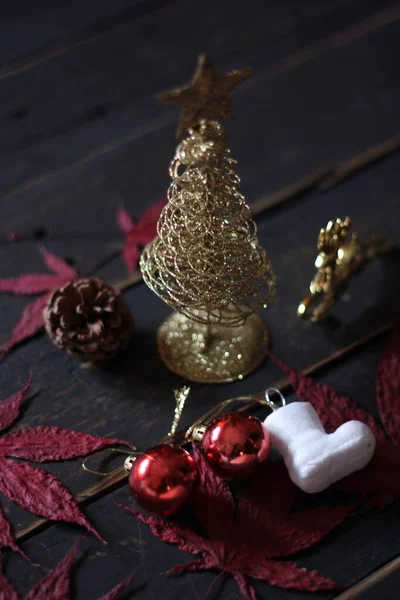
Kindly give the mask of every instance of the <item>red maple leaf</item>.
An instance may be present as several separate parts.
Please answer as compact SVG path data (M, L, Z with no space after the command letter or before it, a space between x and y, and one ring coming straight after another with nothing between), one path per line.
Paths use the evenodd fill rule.
M316 544L358 508L383 507L400 497L400 480L397 473L400 463L400 323L394 327L388 347L381 357L377 380L378 405L381 419L393 442L388 441L382 428L368 413L330 386L315 382L271 355L273 360L287 375L300 400L310 402L314 407L327 431L332 432L346 421L356 419L368 424L378 440L374 457L367 467L336 483L333 488L347 493L347 502L338 506L328 506L321 501L321 506L307 508L299 512L292 511L296 489L290 480L283 461L269 462L260 466L259 474L253 478L236 506L225 483L212 472L199 451L195 450L201 476L201 483L194 501L194 512L208 536L203 536L176 520L169 521L143 514L128 508L136 517L149 525L154 535L164 541L175 544L184 551L199 555L199 559L173 568L169 573L179 573L211 569L232 574L246 599L256 600L256 593L248 578L259 579L280 587L309 591L330 590L338 587L336 583L316 572L298 568L295 562L283 560Z
M200 471L200 485L195 497L193 506L196 516L208 535L204 536L179 522L148 516L127 507L136 517L150 526L152 533L163 541L176 544L181 550L200 556L197 560L174 567L167 574L182 573L192 571L215 570L233 575L246 599L256 600L256 593L248 578L258 579L288 589L315 591L339 589L338 584L315 571L308 571L297 566L295 562L283 559L295 553L311 547L322 539L345 519L355 505L310 508L301 512L290 513L296 494L296 488L289 478L282 461L260 465L258 476L253 478L236 505L227 484L212 471L204 459L202 453L195 449L195 455Z
M400 480L399 476L400 460L400 322L395 322L388 344L380 359L377 376L377 402L381 421L391 441L387 439L384 429L365 411L350 399L337 392L333 387L319 383L288 366L270 354L270 357L287 375L299 399L312 404L318 413L327 432L333 431L346 421L357 419L367 424L372 430L377 440L375 453L370 463L363 469L334 484L335 489L352 494L357 494L364 502L359 506L365 509L374 508L382 509L400 497Z
M85 527L100 539L101 537L83 514L70 493L56 477L40 468L14 459L24 459L39 463L79 457L112 445L124 443L116 439L103 438L53 426L35 426L7 433L0 437L0 490L7 498L36 515L52 520L75 523ZM29 390L32 379L31 377L25 387L0 405L0 431L3 431L12 425L19 416L23 401L24 394ZM15 541L9 523L0 507L0 545L22 553Z
M44 325L43 312L48 300L53 292L57 289L78 276L77 272L62 259L48 252L45 248L40 247L41 254L46 265L55 274L28 274L6 279L0 279L0 292L9 292L15 294L37 295L35 294L45 293L31 302L26 306L20 319L14 327L11 337L3 346L1 350L2 356L17 344L37 333Z
M129 272L133 272L136 268L141 253L141 249L155 238L157 234L157 223L162 210L166 204L167 199L165 198L156 203L147 210L136 223L128 212L124 207L119 208L117 212L117 222L120 228L125 235L125 240L122 253Z
M66 556L58 563L56 567L52 570L35 586L24 596L24 600L69 600L71 597L71 590L70 573L73 561L76 554L79 540L73 546ZM21 596L17 592L0 568L0 596L1 600L21 600ZM116 600L119 593L131 582L133 575L131 575L98 600Z

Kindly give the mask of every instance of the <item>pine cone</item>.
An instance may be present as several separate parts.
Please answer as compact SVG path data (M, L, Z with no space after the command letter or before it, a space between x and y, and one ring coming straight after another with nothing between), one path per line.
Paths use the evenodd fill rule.
M89 361L98 362L110 359L117 355L130 341L133 329L133 318L121 294L97 278L87 278L81 277L56 290L50 299L44 312L45 327L54 344L60 348L64 348L70 355Z

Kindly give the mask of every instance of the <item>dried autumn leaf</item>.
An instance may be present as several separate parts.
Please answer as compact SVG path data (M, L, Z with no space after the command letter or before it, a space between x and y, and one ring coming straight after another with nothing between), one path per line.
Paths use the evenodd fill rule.
M1 594L0 596L1 600L20 600L20 596L15 589L9 580L5 576L0 565L0 584Z
M75 554L76 554L79 543L79 541L74 543L71 549L63 559L58 563L56 567L52 570L44 577L40 581L24 598L24 600L40 600L46 598L53 600L67 600L70 595L70 572Z
M0 463L0 491L10 500L18 504L23 508L32 512L38 516L53 520L70 522L84 526L101 540L102 538L86 519L71 495L56 477L40 468L24 463L2 459Z
M330 579L323 576L316 570L309 571L303 568L299 568L295 562L283 561L274 561L266 560L261 556L260 560L254 561L254 554L249 559L249 567L244 574L238 571L235 578L244 596L248 600L257 600L257 596L253 587L249 582L249 578L265 581L274 586L286 589L315 592L339 590L343 588Z
M82 525L101 539L99 535L84 516L70 493L57 478L38 467L14 460L16 458L41 462L68 459L84 455L122 442L118 440L104 438L56 427L37 426L7 433L0 437L0 490L7 498L39 516L53 520L70 522ZM0 428L9 428L18 417L24 394L30 389L31 377L25 387L0 406ZM11 532L11 528L2 511L0 511L0 545L22 552L16 544Z
M126 443L114 438L105 439L92 435L53 426L37 426L20 430L6 435L0 438L0 454L7 456L29 460L36 462L40 462L69 459L86 455L90 453L104 448L109 445L124 444Z
M383 353L380 359L378 370L376 385L377 389L377 401L380 413L380 416L386 430L395 445L400 445L400 322L396 322L387 348Z
M121 230L125 236L125 240L122 253L129 272L133 272L136 268L141 253L141 249L155 238L157 234L157 223L162 210L166 204L166 198L151 206L136 223L124 207L120 207L117 212L117 222Z
M277 461L269 461L261 465L259 468L260 473L254 475L254 481L258 481L259 477L266 477L266 481L273 482L274 493L266 493L263 503L266 510L273 515L280 517L284 517L289 514L294 504L298 490L294 483L290 479L287 468L281 460ZM259 491L255 485L251 481L246 491L246 496L247 501L253 501L257 502L259 495Z
M311 547L323 539L334 529L345 520L358 504L357 502L337 506L323 505L281 515L272 512L268 509L269 497L273 495L284 501L286 491L275 489L274 480L270 475L269 463L262 465L258 475L251 480L248 489L239 502L241 527L236 528L233 535L237 545L245 546L247 538L251 535L252 539L252 553L258 549L267 558L281 558L295 554ZM281 460L277 463L285 469ZM270 493L273 484L274 494Z
M56 567L40 580L38 584L25 596L23 600L70 600L71 596L71 588L70 573L74 558L80 541L77 541L65 557L58 563ZM1 600L21 600L20 596L1 570L0 568L0 596ZM120 592L131 582L133 575L131 575L98 600L115 600Z
M351 494L356 494L364 499L364 503L363 507L367 509L371 508L382 509L400 498L400 480L399 476L400 462L400 455L399 448L387 441L377 443L375 453L369 464L363 469L353 474L338 482L334 485L335 489Z
M4 513L0 506L0 546L7 547L13 551L18 553L22 556L29 562L31 562L29 558L16 543L12 532L10 524L6 518Z
M3 346L1 350L2 356L17 344L37 333L44 325L43 311L52 292L66 283L77 277L77 272L62 259L52 254L45 249L41 247L41 252L45 265L55 274L28 274L6 279L0 279L0 292L8 292L16 294L35 294L44 293L44 295L31 302L26 306L20 319L14 327L11 337Z
M44 324L43 312L48 300L50 296L46 294L28 304L23 311L21 318L15 326L12 332L11 338L2 346L1 351L2 356L8 352L12 348L26 339L34 335L41 330Z
M288 515L276 509L276 502L272 502L272 511L268 499L271 494L271 480L267 475L277 468L267 463L244 492L236 505L228 487L210 468L200 452L195 451L200 473L200 485L193 504L196 515L207 534L205 538L189 527L181 524L176 520L169 521L151 516L146 516L137 511L128 508L136 517L149 525L153 534L164 541L175 544L181 549L201 558L175 567L167 573L172 574L194 571L214 570L231 574L237 582L245 598L254 600L257 596L248 578L255 578L283 588L314 591L339 589L339 585L315 571L310 572L298 567L296 563L278 560L294 553L312 546L322 539L348 516L352 506L319 508Z
M230 573L236 580L244 596L249 600L256 600L256 593L248 578L260 579L281 587L311 591L335 589L336 584L315 571L309 572L298 568L295 563L279 560L309 548L321 540L360 506L382 508L400 497L400 448L397 444L400 438L400 333L398 323L380 362L377 381L378 404L381 418L395 444L388 442L384 431L372 417L348 398L340 394L332 387L318 383L298 372L276 358L272 358L288 377L300 399L312 403L327 431L332 432L346 421L356 419L368 424L378 439L375 455L367 467L336 483L334 488L352 495L348 503L340 506L319 506L296 512L290 512L294 498L281 463L269 463L260 466L260 472L250 483L238 503L237 511L226 484L212 473L201 456L197 455L201 478L201 484L194 503L196 515L210 537L205 538L176 521L167 521L132 511L139 519L149 525L154 535L167 542L176 544L180 549L201 556L197 560L175 567L170 573L215 569ZM288 495L289 501L280 510L280 501ZM271 495L271 481L279 484Z
M40 249L41 254L46 266L52 271L60 277L66 280L73 279L76 275L76 270L72 267L63 259L53 254L48 251L42 246Z
M117 223L119 227L124 234L128 234L134 227L135 223L132 217L125 207L122 206L117 209Z
M25 393L29 391L32 381L32 376L31 374L27 383L23 388L13 395L6 401L0 404L0 432L10 427L19 416Z
M354 419L361 421L369 426L377 439L385 440L385 435L382 429L371 415L359 407L351 400L338 392L331 386L319 383L286 365L285 363L269 353L269 357L286 374L298 397L301 401L308 402L315 408L324 427L328 433L332 432L345 422Z
M132 580L134 576L134 574L128 577L99 599L100 600L116 600L116 599L121 591L129 585Z

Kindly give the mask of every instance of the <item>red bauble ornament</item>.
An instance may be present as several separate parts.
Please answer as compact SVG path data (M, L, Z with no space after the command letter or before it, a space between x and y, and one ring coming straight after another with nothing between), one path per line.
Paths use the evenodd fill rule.
M269 434L258 419L252 416L245 416L238 413L226 413L213 420L206 429L202 441L202 448L207 460L214 471L227 480L244 479L251 476L259 463L264 461L269 457L271 447Z
M161 516L169 516L177 512L188 500L199 477L197 464L190 454L178 446L170 444L163 444L152 447L135 460L131 469L129 477L129 483L140 506L149 511Z

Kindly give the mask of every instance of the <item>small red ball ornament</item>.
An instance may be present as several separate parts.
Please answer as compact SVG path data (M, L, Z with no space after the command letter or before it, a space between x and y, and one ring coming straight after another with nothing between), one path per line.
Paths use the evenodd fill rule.
M259 419L252 416L245 416L238 413L226 413L213 420L206 429L202 441L202 448L209 463L216 473L228 480L248 478L252 475L257 465L268 458L271 448L270 437L267 430L262 425Z
M142 508L161 516L169 516L177 512L188 500L199 477L197 464L190 454L178 446L170 444L163 444L152 447L135 460L129 474L129 482L137 501Z

